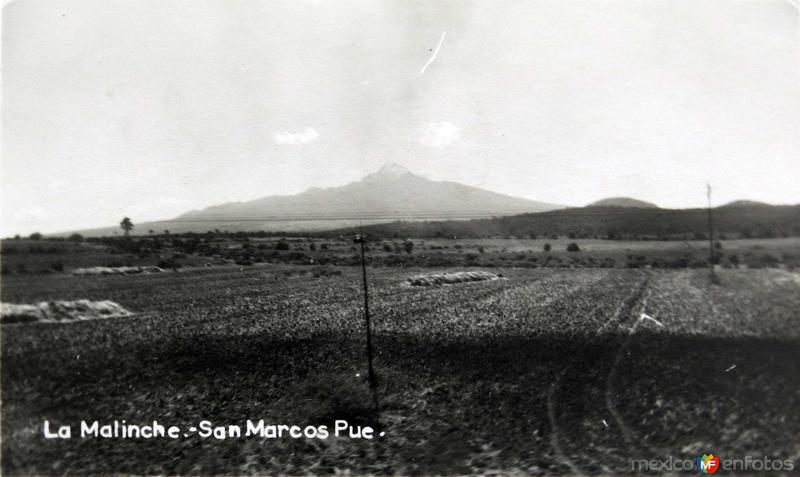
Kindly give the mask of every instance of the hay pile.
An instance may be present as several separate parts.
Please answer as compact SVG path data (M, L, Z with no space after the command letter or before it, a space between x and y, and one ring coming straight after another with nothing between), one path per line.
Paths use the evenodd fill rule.
M145 273L157 273L164 272L164 269L156 266L122 267L105 267L97 266L99 267L79 268L72 271L73 275L81 276L88 275L127 275Z
M3 303L0 307L0 323L20 323L43 322L55 323L118 317L130 316L132 313L113 301L101 301L78 300L74 301L61 301L41 302L35 305Z
M416 275L408 278L407 281L411 286L428 286L469 282L500 279L503 276L484 271L469 271L467 272L439 273Z

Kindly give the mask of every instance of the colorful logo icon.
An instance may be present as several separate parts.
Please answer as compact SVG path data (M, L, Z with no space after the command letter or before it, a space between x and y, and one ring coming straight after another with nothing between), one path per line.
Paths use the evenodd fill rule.
M703 454L702 457L696 457L696 463L697 467L700 473L705 474L712 474L716 473L719 468L719 457L712 454Z

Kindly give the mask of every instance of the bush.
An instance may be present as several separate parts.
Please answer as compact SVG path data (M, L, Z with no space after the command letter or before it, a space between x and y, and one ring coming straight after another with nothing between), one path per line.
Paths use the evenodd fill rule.
M689 267L697 269L698 268L705 268L709 266L709 263L707 259L695 258L689 263Z
M175 270L176 269L181 268L181 264L177 263L174 258L170 258L166 259L161 259L157 264L158 267L165 269L171 269Z
M549 252L551 251L551 247L550 243L545 243L543 247L544 252Z
M567 252L578 252L581 250L580 249L577 243L573 242L572 242L568 244L566 248Z
M55 271L59 272L63 272L64 270L64 265L62 262L58 261L59 262L55 262L51 263L50 268Z
M41 240L43 236L42 235L41 233L35 232L28 237L32 240Z
M253 262L251 258L247 256L243 256L245 257L241 257L235 261L236 266L237 265L244 266L252 266Z
M286 251L290 250L290 246L288 242L284 240L280 240L280 241L276 243L275 249L277 250Z
M407 254L411 254L413 250L414 246L413 242L409 240L409 241L404 242L403 246L405 251Z
M81 234L75 233L71 235L70 235L68 239L69 241L74 242L82 242L84 241L84 237Z
M382 247L385 252L392 252L392 248L390 244L386 243L382 245L384 246Z

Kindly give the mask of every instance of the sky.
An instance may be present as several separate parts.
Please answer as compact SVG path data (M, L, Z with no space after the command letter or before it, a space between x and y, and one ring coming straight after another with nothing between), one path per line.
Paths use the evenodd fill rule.
M609 196L630 196L666 207L704 207L707 181L712 184L715 204L743 198L783 204L800 202L800 22L797 6L787 1L491 1L209 1L19 0L5 5L2 20L2 138L0 236L116 225L124 215L136 222L171 218L191 209L349 183L391 162L434 180L449 180L538 201L578 206Z

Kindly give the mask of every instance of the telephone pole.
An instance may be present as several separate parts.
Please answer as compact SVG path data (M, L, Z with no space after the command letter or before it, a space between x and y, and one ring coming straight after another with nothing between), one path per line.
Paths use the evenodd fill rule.
M714 241L713 228L712 209L711 194L712 190L710 185L711 184L707 183L707 189L708 207L707 211L708 215L708 227L709 249L709 261L710 275L713 282L716 278L714 270L715 253L714 250Z
M373 403L376 413L378 410L377 385L373 364L372 330L369 309L368 290L366 270L365 247L366 237L361 234L357 234L354 238L354 243L360 244L360 248L364 302L364 310L365 320L366 340L368 367L368 380L372 395Z

